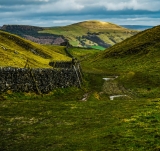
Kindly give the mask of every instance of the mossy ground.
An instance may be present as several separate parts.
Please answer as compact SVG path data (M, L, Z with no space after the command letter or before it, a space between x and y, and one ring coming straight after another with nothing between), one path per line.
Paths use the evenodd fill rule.
M58 151L62 150L67 151L74 150L81 150L85 151L96 150L142 150L155 151L160 149L160 110L160 98L140 98L136 97L129 99L118 98L111 101L106 93L102 93L103 75L99 74L88 74L90 73L84 75L86 82L84 79L84 85L81 89L75 88L59 89L55 90L49 94L45 94L41 96L31 93L15 93L9 92L2 94L0 102L0 135L0 150L11 151L18 151L22 150L27 151L49 151L53 150ZM86 93L88 96L87 101L81 101Z

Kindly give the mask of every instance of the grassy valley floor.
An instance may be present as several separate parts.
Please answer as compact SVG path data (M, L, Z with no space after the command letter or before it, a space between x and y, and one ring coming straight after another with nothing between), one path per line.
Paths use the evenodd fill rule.
M73 151L86 151L116 150L138 150L158 151L160 148L160 98L141 98L134 96L130 99L124 98L117 98L113 100L109 100L109 96L101 91L104 82L102 78L105 77L105 74L89 74L84 73L84 84L81 89L75 88L59 89L55 90L49 94L45 94L41 96L29 93L16 93L8 92L4 94L1 94L0 103L0 150L7 151L22 151L20 150L29 151L60 151L64 150ZM82 101L84 97L88 97L86 101Z

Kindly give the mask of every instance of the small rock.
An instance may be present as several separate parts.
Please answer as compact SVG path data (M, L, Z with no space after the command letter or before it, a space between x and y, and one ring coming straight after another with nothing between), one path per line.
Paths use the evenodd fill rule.
M14 53L17 54L19 53L15 50Z

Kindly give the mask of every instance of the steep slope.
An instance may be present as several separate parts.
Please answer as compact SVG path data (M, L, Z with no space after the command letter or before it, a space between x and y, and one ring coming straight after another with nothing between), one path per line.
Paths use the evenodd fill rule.
M49 67L48 63L52 60L69 60L71 59L61 54L49 49L48 48L38 44L24 39L14 35L6 32L0 31L0 66L6 66L23 67L27 64L31 67Z
M125 40L124 41L109 48L95 56L91 59L94 66L99 66L99 67L108 69L113 71L114 70L129 71L127 70L142 71L155 71L155 72L159 70L160 72L160 26L158 26L151 29L146 30L132 37Z
M155 49L159 47L160 45L160 26L158 26L151 29L149 29L138 34L116 45L109 49L108 49L104 52L105 56L116 56L120 57L121 56L141 54L141 55L146 54L150 55L150 52L151 54L153 50L155 53Z
M138 33L138 31L126 29L126 28L110 23L106 22L94 21L86 21L82 22L74 24L68 26L60 27L46 28L45 30L41 31L38 32L43 33L48 33L58 35L62 35L69 41L71 45L81 47L90 47L104 50L104 49L109 47L124 40L125 39L130 37Z

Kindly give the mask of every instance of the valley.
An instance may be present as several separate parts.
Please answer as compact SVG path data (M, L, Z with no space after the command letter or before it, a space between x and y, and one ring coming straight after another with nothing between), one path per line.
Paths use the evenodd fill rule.
M38 94L34 92L13 92L9 90L0 94L0 150L12 151L29 150L39 151L40 150L49 151L53 150L57 151L62 150L81 150L85 151L96 150L128 150L155 151L160 149L160 144L159 140L160 136L160 111L159 113L160 104L160 25L143 31L129 30L114 24L94 21L83 22L64 27L57 27L41 29L37 29L35 33L42 34L50 34L62 36L64 40L62 45L66 42L70 44L69 46L61 46L48 43L38 44L4 31L0 31L0 66L3 67L12 66L10 67L24 68L27 61L31 69L44 68L50 69L49 62L71 61L73 59L66 54L66 48L70 55L77 59L82 70L82 84L81 88L75 87L57 88L47 93ZM105 79L110 77L111 80Z

